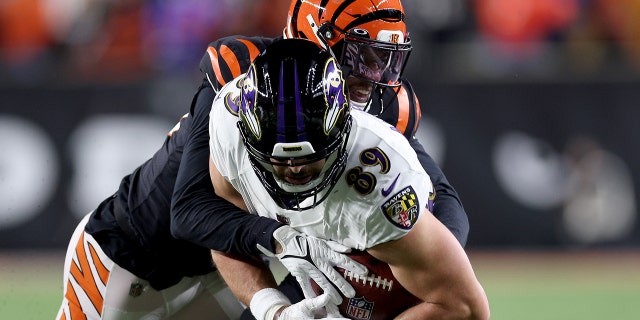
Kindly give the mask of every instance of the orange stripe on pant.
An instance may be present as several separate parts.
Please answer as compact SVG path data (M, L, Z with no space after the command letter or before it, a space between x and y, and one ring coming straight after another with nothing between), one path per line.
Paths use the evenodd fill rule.
M74 261L71 266L70 273L72 277L80 286L89 298L93 306L101 316L103 306L104 298L100 292L94 279L99 278L105 285L109 275L109 271L101 262L92 244L84 241L84 233L82 233L76 247L75 254L77 259L77 263ZM65 297L69 302L70 316L71 320L87 319L81 303L71 283L72 279L68 279L67 290ZM97 270L97 277L94 277L90 265L89 256L86 254L84 246L86 242L90 252L90 258ZM64 314L60 319L65 319Z

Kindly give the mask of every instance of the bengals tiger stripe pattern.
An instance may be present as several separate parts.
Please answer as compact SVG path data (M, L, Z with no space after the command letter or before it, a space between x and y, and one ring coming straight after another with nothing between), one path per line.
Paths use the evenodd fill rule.
M85 223L80 223L72 239L77 238L75 250L66 254L73 256L67 258L65 269L70 272L65 273L64 286L64 301L56 318L59 320L99 319L102 315L103 306L106 289L106 285L113 265L112 261L106 257L95 240L83 230Z

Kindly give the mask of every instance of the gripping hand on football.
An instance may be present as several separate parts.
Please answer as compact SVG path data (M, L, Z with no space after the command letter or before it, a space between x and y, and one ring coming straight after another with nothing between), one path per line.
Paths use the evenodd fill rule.
M348 320L348 318L344 318L338 312L337 316L331 315L325 316L321 310L321 309L329 305L330 296L326 293L316 297L305 299L282 310L278 317L278 320L290 320L311 319L334 320Z
M291 227L286 225L274 230L273 237L280 245L283 251L275 254L260 245L257 246L266 256L276 257L298 281L306 298L317 296L312 289L310 279L314 280L323 291L329 295L331 303L338 305L342 302L342 297L336 288L345 296L350 298L355 295L355 291L349 283L340 274L334 267L339 267L360 275L366 275L367 271L366 267L343 254L348 253L351 249L336 242L328 241L303 234Z
M313 298L307 298L295 304L291 304L289 298L276 288L263 288L255 293L250 302L250 310L253 316L258 320L301 320L312 319L335 320L349 320L341 316L338 311L331 313L327 307L331 306L329 293L325 293Z

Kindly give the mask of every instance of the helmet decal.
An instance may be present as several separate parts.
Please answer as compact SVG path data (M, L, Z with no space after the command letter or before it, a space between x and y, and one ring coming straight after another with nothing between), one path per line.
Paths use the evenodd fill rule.
M241 115L246 122L248 127L257 140L260 140L262 135L261 127L256 114L256 89L257 85L255 77L255 66L252 65L242 81L242 94L243 100L241 104Z
M324 133L327 134L333 129L340 115L344 109L348 107L346 94L342 79L342 71L337 66L335 59L331 58L326 63L324 71L324 78L328 80L324 83L324 90L328 108L325 114L324 125Z
M405 43L404 34L401 32L397 30L380 30L376 36L376 40L385 42L398 44L401 43Z
M224 97L224 101L227 111L228 111L235 116L238 116L238 114L240 110L240 97L231 93L227 93Z
M286 119L285 102L285 86L284 82L287 80L285 76L285 61L282 61L280 67L280 72L278 93L277 130L276 142L288 142L286 138L285 119ZM299 133L296 141L306 141L307 139L305 131L304 119L303 115L299 84L300 84L300 80L298 76L297 63L294 59L293 64L293 79L292 79L294 87L293 97L294 103L294 113L296 116L296 131Z

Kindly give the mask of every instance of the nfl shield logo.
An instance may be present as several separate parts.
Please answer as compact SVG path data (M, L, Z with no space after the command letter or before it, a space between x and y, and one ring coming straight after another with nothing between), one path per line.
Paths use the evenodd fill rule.
M132 283L130 287L129 295L133 297L137 297L141 295L143 293L144 287L141 283L135 282L136 283Z
M369 320L371 316L374 305L374 303L366 300L363 296L359 298L351 298L348 303L346 311L347 315L354 319L363 320Z

